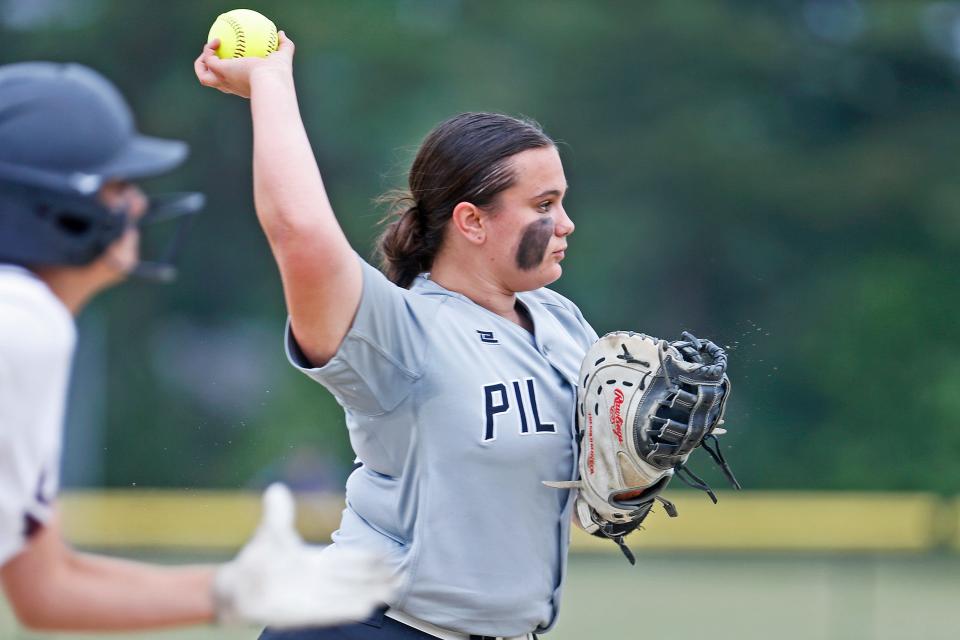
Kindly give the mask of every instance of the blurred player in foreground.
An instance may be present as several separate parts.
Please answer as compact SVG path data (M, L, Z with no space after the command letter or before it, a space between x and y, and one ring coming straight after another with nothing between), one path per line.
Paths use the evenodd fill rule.
M162 567L75 552L63 540L55 507L65 399L75 339L74 317L95 294L133 275L169 281L173 273L171 265L139 261L139 233L145 224L196 212L203 203L199 193L149 199L132 180L160 174L182 163L188 150L183 142L146 137L136 132L128 106L114 86L98 74L82 66L47 63L21 63L0 67L0 576L5 594L22 624L39 629L100 630L140 629L217 621L288 627L360 619L391 594L391 579L375 557L365 553L342 559L305 545L293 529L294 505L288 489L276 484L265 493L263 521L254 536L234 560L222 566Z
M467 112L439 124L422 143L409 174L410 192L403 197L380 242L384 273L361 260L350 246L332 210L299 115L292 73L293 43L281 34L280 49L263 59L220 60L209 43L194 64L200 83L251 99L254 136L253 164L256 210L280 269L290 320L287 343L290 362L331 391L345 409L351 441L362 464L347 482L347 507L329 553L358 549L382 551L403 573L404 583L388 609L363 623L295 634L268 629L261 638L299 640L529 638L555 624L565 570L573 501L572 492L550 490L541 482L576 476L575 402L578 371L585 353L598 337L573 303L545 287L560 277L568 239L575 226L563 208L567 184L556 145L535 123L498 114Z

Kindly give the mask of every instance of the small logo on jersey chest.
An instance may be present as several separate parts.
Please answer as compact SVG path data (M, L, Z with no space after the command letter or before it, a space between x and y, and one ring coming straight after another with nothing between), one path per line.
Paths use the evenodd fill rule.
M491 331L475 330L479 335L481 342L488 344L499 344L499 342L494 336L493 332Z

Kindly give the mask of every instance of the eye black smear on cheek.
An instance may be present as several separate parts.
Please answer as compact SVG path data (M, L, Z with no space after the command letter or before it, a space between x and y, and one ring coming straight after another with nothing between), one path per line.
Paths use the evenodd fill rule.
M554 234L554 223L552 218L542 218L526 226L521 238L516 255L516 263L519 268L526 271L532 270L541 264L545 256L544 255L551 238Z

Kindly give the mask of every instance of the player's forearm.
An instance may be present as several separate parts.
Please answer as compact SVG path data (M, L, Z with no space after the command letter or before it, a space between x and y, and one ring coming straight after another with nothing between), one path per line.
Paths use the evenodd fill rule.
M335 218L308 138L302 123L292 78L270 68L251 76L251 105L254 134L253 170L255 199L258 215L272 245L298 241L306 236L312 236L315 250L318 242L333 248L349 250L349 245Z
M333 355L347 332L360 299L362 277L360 266L331 209L308 139L301 122L292 78L286 72L269 69L251 78L251 103L254 125L254 183L257 212L280 269L287 306L300 347L311 361L319 366Z
M125 630L198 623L210 620L213 616L212 569L207 567L170 568L77 553L62 541L58 519L54 519L31 539L26 548L0 568L4 591L21 623L36 629Z
M213 569L208 567L163 567L88 555L77 555L62 568L46 586L42 602L23 622L37 629L66 629L78 631L119 631L205 623L214 618L212 591Z

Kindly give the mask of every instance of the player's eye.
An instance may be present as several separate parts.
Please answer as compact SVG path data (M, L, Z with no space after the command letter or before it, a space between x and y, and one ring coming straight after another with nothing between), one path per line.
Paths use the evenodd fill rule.
M553 203L550 200L542 202L538 205L538 210L545 212L549 211Z

